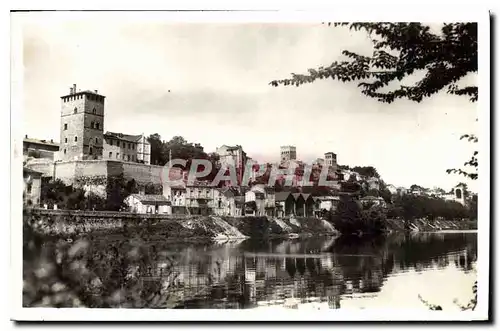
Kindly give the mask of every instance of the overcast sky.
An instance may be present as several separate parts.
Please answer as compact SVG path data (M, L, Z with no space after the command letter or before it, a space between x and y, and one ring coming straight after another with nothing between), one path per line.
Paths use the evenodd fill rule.
M270 80L289 77L290 72L300 73L342 58L341 51L345 49L371 55L371 42L364 33L329 27L319 24L185 24L121 22L90 19L63 22L56 20L39 19L23 26L24 76L24 130L30 137L59 140L60 96L68 93L71 85L76 82L78 89L97 90L106 97L104 130L136 134L159 133L165 140L179 134L189 141L201 143L209 153L222 144L241 144L250 157L262 161L278 161L280 145L296 145L299 160L310 161L330 151L337 153L339 164L375 166L386 182L407 187L414 183L428 187L438 186L448 189L465 178L446 174L446 168L458 167L469 159L473 146L458 139L463 133L476 133L477 107L466 98L441 94L419 104L403 100L387 105L363 96L355 84L345 84L329 80L299 87L270 87Z

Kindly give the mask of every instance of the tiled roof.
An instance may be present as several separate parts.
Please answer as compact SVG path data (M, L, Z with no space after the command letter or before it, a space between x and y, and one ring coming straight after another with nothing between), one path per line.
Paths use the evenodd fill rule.
M59 147L59 143L51 141L42 140L29 138L25 138L24 137L23 142L29 143L33 143L45 145L57 147Z
M171 202L165 198L163 195L161 195L141 194L134 194L130 195L132 196L138 200L143 203L167 204Z
M143 136L144 135L132 135L120 133L110 132L109 131L105 133L104 136L116 138L115 139L125 140L128 141L135 142L139 141Z
M311 196L311 194L303 193L302 193L302 195L305 201L306 200Z
M277 192L275 195L275 201L284 201L288 199L288 197L292 194L289 192Z

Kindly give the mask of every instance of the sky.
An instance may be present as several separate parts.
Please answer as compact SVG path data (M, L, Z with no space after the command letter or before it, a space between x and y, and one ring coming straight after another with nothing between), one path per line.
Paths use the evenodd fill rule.
M339 164L375 166L386 183L408 187L413 184L449 189L462 180L474 190L475 183L457 175L447 175L445 169L459 167L470 158L474 145L459 139L463 133L477 133L477 105L469 102L467 98L441 93L420 103L400 100L392 104L383 104L362 95L356 85L327 80L296 87L273 87L268 84L271 80L290 77L290 73L306 73L308 69L344 59L340 52L345 49L368 55L373 51L370 40L365 33L330 27L321 24L253 23L171 23L163 21L142 22L91 17L69 20L46 19L40 12L36 18L22 22L23 100L23 132L33 138L59 140L60 96L68 94L73 83L81 90L97 90L106 97L104 126L106 131L148 135L158 132L165 141L179 135L192 142L200 142L208 153L223 145L242 145L249 156L261 162L277 162L281 145L296 145L298 159L309 162L328 152L336 152ZM466 78L474 82L474 76Z

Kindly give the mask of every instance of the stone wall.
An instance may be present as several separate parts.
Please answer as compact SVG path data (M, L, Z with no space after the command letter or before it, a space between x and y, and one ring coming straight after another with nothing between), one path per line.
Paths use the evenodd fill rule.
M143 184L162 185L163 171L164 167L160 166L150 165L138 163L128 162L123 162L123 172L124 178L128 180L133 179L139 184Z
M54 175L54 162L51 160L33 159L28 161L27 162L26 167L33 170L40 172L41 172L43 177L53 177Z
M181 215L149 214L139 214L127 212L93 211L63 210L52 210L37 208L33 208L24 210L23 218L27 222L31 222L41 232L47 235L73 235L93 232L106 231L112 232L121 231L125 228L146 227L153 224L164 224L181 221L190 217L189 216Z
M78 161L64 161L60 162L56 162L54 165L55 170L54 171L54 178L62 180L65 184L70 185L74 184L74 180L76 171L76 162Z

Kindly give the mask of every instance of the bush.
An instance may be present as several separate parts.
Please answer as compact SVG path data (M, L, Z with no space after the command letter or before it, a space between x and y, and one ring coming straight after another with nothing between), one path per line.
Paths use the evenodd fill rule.
M230 217L220 217L225 221L239 230L242 234L250 237L254 237L258 238L265 237L269 235L271 231L271 223L266 216L260 216L258 217L252 216L248 217L242 217L238 218Z
M387 216L385 210L377 205L364 210L359 202L351 197L342 197L337 210L330 214L329 220L340 233L346 235L377 235L386 231L387 227Z

